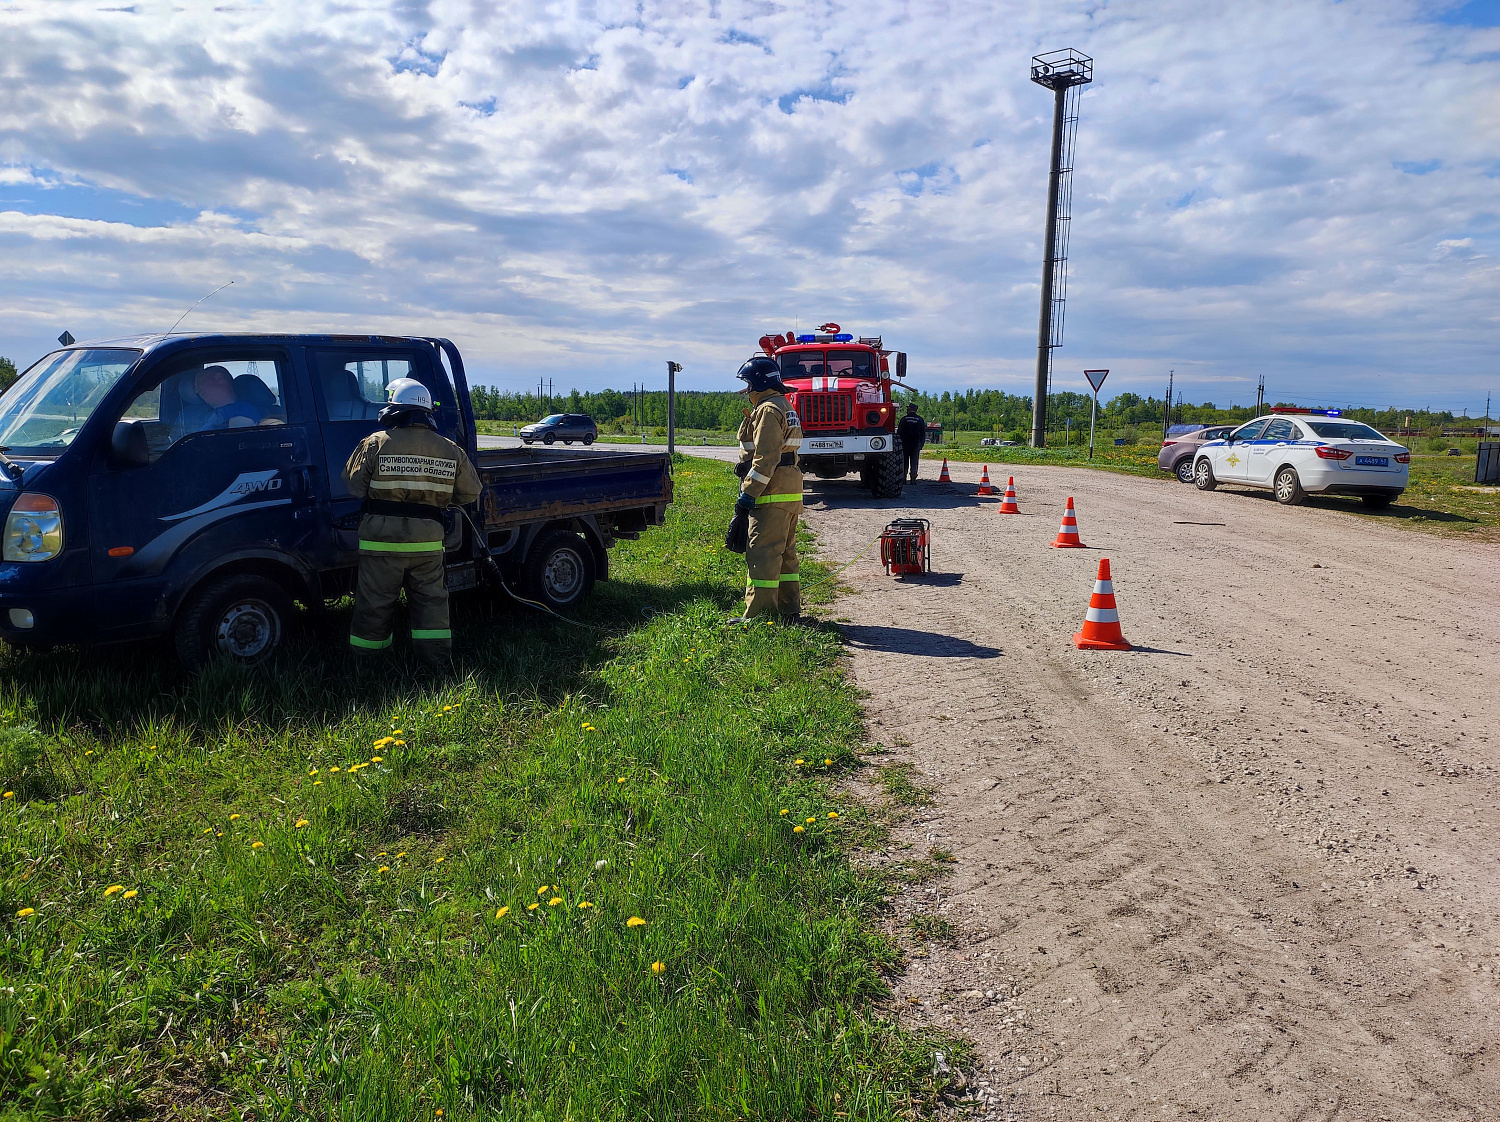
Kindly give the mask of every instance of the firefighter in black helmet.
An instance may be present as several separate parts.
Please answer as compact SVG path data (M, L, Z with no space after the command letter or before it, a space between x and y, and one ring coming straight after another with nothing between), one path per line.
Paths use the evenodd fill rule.
M801 617L799 562L796 547L796 532L803 505L803 476L796 459L803 439L800 419L784 395L788 388L782 383L778 363L771 357L757 356L742 364L737 374L753 404L738 430L741 456L735 470L743 481L735 507L737 514L750 516L747 553L748 580L743 620L773 613L790 622Z

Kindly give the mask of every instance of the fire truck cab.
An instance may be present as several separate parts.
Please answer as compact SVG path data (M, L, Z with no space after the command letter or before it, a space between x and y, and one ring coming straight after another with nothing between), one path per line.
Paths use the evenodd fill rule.
M800 419L804 437L799 456L803 470L824 479L840 478L855 471L877 499L900 498L905 477L903 457L897 436L898 409L891 388L905 377L906 353L885 350L880 337L856 337L830 322L813 333L762 336L759 341L762 351L778 361L783 382L790 388L789 399Z

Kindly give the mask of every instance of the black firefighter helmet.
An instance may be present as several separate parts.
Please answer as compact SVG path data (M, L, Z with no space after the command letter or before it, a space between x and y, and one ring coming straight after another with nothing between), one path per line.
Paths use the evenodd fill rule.
M770 389L778 390L784 392L788 389L781 380L780 369L775 359L768 356L760 355L747 360L738 370L736 377L746 383L746 387L749 392L760 392Z

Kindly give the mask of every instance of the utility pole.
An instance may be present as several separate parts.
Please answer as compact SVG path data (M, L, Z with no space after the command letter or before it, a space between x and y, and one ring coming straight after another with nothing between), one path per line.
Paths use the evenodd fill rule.
M1079 87L1092 81L1092 58L1068 48L1032 57L1031 81L1054 91L1054 108L1038 335L1038 344L1031 446L1045 447L1052 350L1061 344L1066 285L1066 265L1071 213L1071 165L1078 115Z
M1169 380L1164 405L1162 431L1162 440L1165 441L1169 424L1170 414L1170 406L1172 398L1175 370L1169 370Z
M675 374L682 371L682 365L671 360L667 361L668 384L667 411L667 448L669 456L674 453L675 447Z
M1265 376L1259 376L1257 391L1257 400L1255 416L1257 417L1261 416L1263 411L1265 398Z

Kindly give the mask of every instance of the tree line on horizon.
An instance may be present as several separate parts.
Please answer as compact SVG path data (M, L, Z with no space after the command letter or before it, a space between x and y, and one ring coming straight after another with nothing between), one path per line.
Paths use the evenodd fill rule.
M664 427L667 420L667 396L664 390L635 393L620 390L578 391L549 396L478 386L470 390L476 419L527 424L553 412L587 413L606 431L631 431ZM942 425L945 430L980 431L1024 441L1030 434L1033 397L988 388L936 394L896 391L902 410L912 401L927 422ZM679 390L676 396L676 424L683 429L734 431L747 409L746 397L738 392ZM1098 426L1103 430L1139 429L1148 434L1163 423L1163 400L1124 391L1099 404ZM1345 408L1342 414L1388 432L1407 427L1421 431L1474 424L1475 418L1457 417L1449 411L1387 409ZM1172 405L1167 423L1243 423L1255 415L1254 404L1220 407L1211 401L1198 404L1179 402ZM1048 395L1049 430L1087 431L1091 400L1087 393L1061 392ZM1277 407L1294 406L1293 402L1277 402Z

